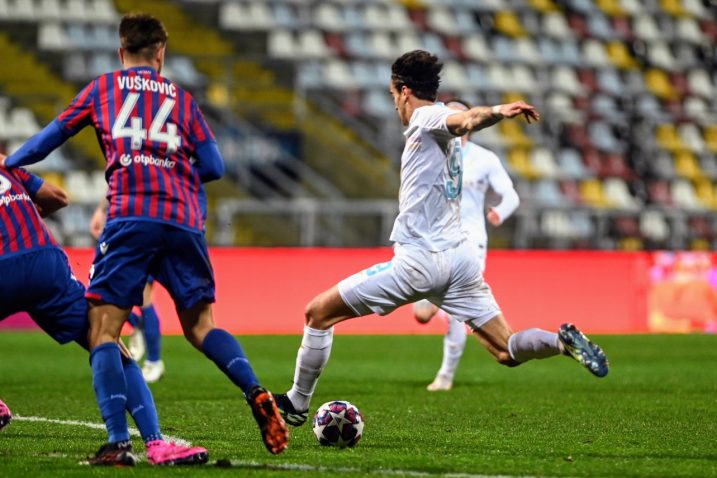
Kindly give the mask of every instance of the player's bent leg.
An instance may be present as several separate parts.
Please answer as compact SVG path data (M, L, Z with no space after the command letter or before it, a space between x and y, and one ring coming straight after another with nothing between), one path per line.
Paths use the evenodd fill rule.
M109 304L91 301L88 315L90 324L89 339L91 350L90 359L93 375L93 384L97 401L108 432L108 448L103 447L96 456L96 464L103 464L107 461L116 460L126 465L132 460L126 457L132 454L131 442L129 448L122 444L129 441L129 434L125 410L127 399L127 386L122 363L122 356L119 344L119 333L129 311Z
M12 414L10 410L4 402L0 400L0 431L11 422L12 418Z
M214 326L213 314L211 304L202 301L187 309L180 310L179 314L185 336L191 343L213 361L234 384L241 388L251 408L261 432L264 444L271 453L278 454L285 450L288 442L288 429L275 404L273 397L268 391L261 387L245 354L239 343L231 334Z
M512 367L521 364L511 356L508 345L510 337L513 333L502 314L501 313L477 327L471 320L467 322L476 337L482 344L500 364Z
M573 358L584 366L594 375L598 377L603 377L607 375L609 370L609 363L606 356L600 347L592 342L573 325L568 323L561 325L558 334L560 342L566 354Z
M305 325L301 346L297 354L295 373L292 388L285 394L277 395L277 404L284 419L292 426L299 426L307 422L309 405L320 375L330 356L333 339L333 325L342 321L356 316L355 312L344 302L336 285L328 290L316 296L307 306L305 310Z

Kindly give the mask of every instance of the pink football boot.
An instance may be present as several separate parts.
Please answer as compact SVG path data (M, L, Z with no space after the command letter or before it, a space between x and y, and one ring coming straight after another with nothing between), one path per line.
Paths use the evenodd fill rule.
M186 447L173 442L169 442L162 440L147 442L147 455L149 463L155 465L188 465L203 464L208 461L208 453L206 449L202 447Z
M0 401L0 430L10 423L12 419L12 415L9 409L4 402Z

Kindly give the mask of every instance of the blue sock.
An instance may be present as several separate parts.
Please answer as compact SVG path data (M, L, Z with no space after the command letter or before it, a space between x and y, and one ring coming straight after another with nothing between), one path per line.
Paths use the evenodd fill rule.
M161 359L161 338L159 318L153 305L150 305L142 309L142 319L144 326L144 331L147 350L147 359L151 361L157 361Z
M127 321L135 328L142 328L142 318L133 312L130 312L129 317L128 315Z
M127 389L122 364L120 350L118 344L109 342L102 344L93 349L90 355L90 361L93 373L93 384L98 404L108 432L108 442L113 443L129 440L129 434L125 408L127 400Z
M163 439L159 425L159 420L152 394L147 385L143 377L140 369L135 361L126 357L122 356L123 367L127 385L127 399L126 408L134 420L145 443L152 441Z
M202 349L206 356L214 362L232 381L235 385L239 386L247 397L251 389L259 384L250 364L239 343L232 335L222 329L215 328L207 334L202 344Z

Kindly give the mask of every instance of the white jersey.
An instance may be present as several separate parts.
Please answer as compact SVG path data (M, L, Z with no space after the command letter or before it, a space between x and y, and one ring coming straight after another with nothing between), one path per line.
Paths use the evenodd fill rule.
M456 247L464 240L460 219L461 177L462 172L460 139L452 135L447 129L446 118L458 112L440 103L421 107L414 111L405 134L406 142L401 159L399 202L399 213L395 221L390 240L402 245L414 245L429 251L441 251Z
M519 199L512 182L497 155L489 150L469 141L462 147L463 161L463 197L461 203L461 219L463 229L471 240L477 242L479 246L487 247L487 237L485 221L485 197L489 187L501 197L501 202L494 208L503 221L515 211L519 204Z

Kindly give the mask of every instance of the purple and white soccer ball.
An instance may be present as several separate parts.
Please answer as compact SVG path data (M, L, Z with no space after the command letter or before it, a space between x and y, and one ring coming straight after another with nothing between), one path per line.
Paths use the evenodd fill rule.
M342 448L355 446L362 436L364 425L364 419L359 409L354 405L347 401L336 400L325 403L319 407L313 419L312 425L315 436L321 445L330 446L334 446Z

